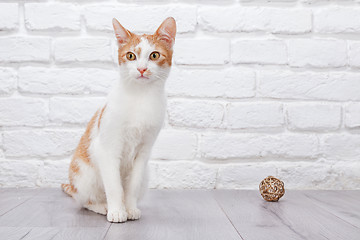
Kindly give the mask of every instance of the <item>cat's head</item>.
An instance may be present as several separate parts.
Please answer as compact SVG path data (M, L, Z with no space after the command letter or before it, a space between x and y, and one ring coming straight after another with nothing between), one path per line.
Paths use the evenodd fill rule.
M135 34L126 29L114 18L113 23L115 34L118 44L118 58L121 74L125 81L134 81L140 83L149 83L157 81L165 81L169 73L172 62L173 48L176 32L176 23L173 17L169 17L163 21L163 22L153 35L144 34L140 35Z

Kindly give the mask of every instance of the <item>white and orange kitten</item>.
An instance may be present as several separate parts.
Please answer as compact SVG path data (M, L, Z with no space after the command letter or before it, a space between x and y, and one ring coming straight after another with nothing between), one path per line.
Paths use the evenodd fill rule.
M84 207L97 213L107 215L107 220L111 222L123 222L140 218L141 212L137 206L137 201L147 187L147 163L154 143L162 126L166 108L166 100L164 86L170 70L176 31L176 24L174 19L170 17L165 20L153 35L137 35L124 28L117 20L113 18L113 25L118 44L118 58L121 79L108 95L106 104L96 112L90 121L72 159L69 170L69 184L62 184L63 190L71 196Z

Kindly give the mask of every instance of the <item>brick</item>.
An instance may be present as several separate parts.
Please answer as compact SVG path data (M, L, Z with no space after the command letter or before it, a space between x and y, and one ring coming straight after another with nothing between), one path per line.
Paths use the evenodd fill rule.
M265 163L261 162L262 163L253 163L233 164L233 163L220 166L218 172L216 185L216 189L258 189L259 184L263 179L265 175L263 174L266 173L268 175L276 176L276 168L273 164L269 163Z
M229 49L230 51L229 41L226 39L177 39L174 48L174 60L176 64L184 65L203 64L226 64L229 60Z
M44 62L48 62L50 59L50 39L45 37L4 37L0 39L0 62L21 62L25 61Z
M287 58L286 45L284 41L274 40L236 40L232 42L231 59L233 63L244 63L267 64L287 64Z
M52 68L30 67L23 67L19 69L19 91L25 93L52 94L96 94L100 93L103 94L108 93L113 83L119 80L119 75L118 71L93 68Z
M18 29L18 4L16 3L1 3L0 6L0 31L8 31Z
M168 112L169 122L171 125L188 127L209 128L209 127L214 128L221 126L224 113L224 108L222 104L215 102L198 101L186 100L173 100L168 102Z
M255 94L255 73L252 71L246 70L239 68L233 68L221 70L203 69L179 69L173 68L169 77L166 87L168 95L173 96L207 97L212 97L219 98L217 97L232 98L242 98L253 97Z
M349 42L349 53L348 51L349 59L349 65L352 67L360 67L360 42Z
M39 170L42 166L42 161L26 160L27 161L21 160L0 160L0 187L36 187L37 179Z
M154 171L152 175L153 181L153 187L161 189L175 188L178 189L199 189L197 188L213 189L215 185L217 170L215 166L205 164L193 161L188 161L164 162L159 161L155 162L151 162L152 167Z
M348 128L355 128L360 127L360 103L350 103L345 106L345 126Z
M196 17L196 6L165 5L149 6L150 5L132 6L128 6L94 5L83 8L87 27L89 30L113 32L112 23L112 18L116 17L123 26L132 32L141 33L154 33L160 25L167 17L171 16L175 18L177 23L177 33L191 32L194 31L197 22ZM157 13L155 14L148 14L150 13Z
M334 171L329 163L313 162L277 162L278 178L282 180L285 184L285 188L292 189L332 189L332 182L336 182L336 175Z
M306 130L310 131L325 130L335 130L340 128L341 124L341 106L334 104L323 104L302 103L298 104L289 104L286 106L287 112L287 116L289 128L293 130Z
M229 32L249 32L262 31L276 33L296 34L310 32L312 24L311 21L311 11L307 9L290 9L251 7L246 7L240 6L232 7L226 6L222 7L218 6L209 6L205 7L199 7L198 20L200 25L203 29L208 31Z
M360 9L356 8L344 7L327 7L314 10L313 14L314 28L314 32L325 33L360 33Z
M239 159L262 158L268 157L287 158L316 158L319 153L319 146L318 139L316 136L309 134L290 134L274 135L252 134L236 134L223 133L219 134L202 134L200 141L200 145L201 157L209 159Z
M162 130L159 135L153 148L151 157L152 159L173 160L173 159L178 160L190 160L194 158L196 153L197 145L197 138L195 134L186 131L166 130Z
M80 31L80 13L77 9L74 4L60 3L25 3L25 25L28 30L32 31L41 30L64 31Z
M279 71L263 71L258 73L259 86L258 91L260 97L268 97L282 99L308 99L331 100L341 101L360 100L360 80L359 82L360 74L358 73L348 73L344 72L328 73L301 72Z
M68 178L68 173L69 169L70 159L65 159L67 160L45 160L43 164L43 168L41 170L39 174L38 184L42 187L59 187L62 183L66 183L69 181Z
M309 39L294 39L289 41L288 47L289 61L290 66L297 67L317 67L321 68L332 67L341 67L347 65L347 46L346 41L340 40Z
M78 130L41 130L36 129L32 130L22 130L10 131L4 132L3 136L5 155L8 157L40 157L59 156L68 155L72 153L76 147L79 140L83 132Z
M44 126L47 119L48 109L47 103L44 99L28 98L4 98L0 100L0 125L3 126Z
M360 135L338 134L329 134L324 136L322 140L322 147L321 151L322 151L325 158L331 160L344 161L357 160L359 159L360 151L359 145L360 145Z
M346 189L359 189L360 187L360 179L359 175L360 169L360 162L355 160L356 161L350 162L352 161L336 161L332 167L332 175L336 175L336 178L331 178L332 181L329 183L327 188L332 190L333 189L343 190Z
M281 103L266 103L253 102L249 103L231 103L228 107L228 112L227 116L228 128L233 129L261 128L277 128L282 127L284 123L283 108Z
M10 68L0 68L0 96L3 95L9 95L14 92L15 88L16 90L17 81L17 77L15 71Z
M112 55L113 50L111 46L111 42L109 39L101 38L63 38L55 41L55 46L54 55L56 62L113 62Z
M106 99L102 97L86 98L85 99L77 98L55 97L50 99L49 106L50 110L49 115L49 119L54 122L59 123L73 123L71 124L77 123L84 124L88 123L97 110L101 108L105 103Z

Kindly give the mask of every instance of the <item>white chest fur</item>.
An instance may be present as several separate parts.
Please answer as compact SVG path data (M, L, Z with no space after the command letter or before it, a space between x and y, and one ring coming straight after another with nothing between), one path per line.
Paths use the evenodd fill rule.
M153 88L145 88L142 86L139 88L124 89L123 85L118 87L109 95L108 102L106 109L106 113L104 116L103 127L99 130L104 132L104 137L106 134L109 145L114 146L114 151L118 151L117 154L123 160L122 162L126 164L131 163L135 157L139 148L144 144L155 141L156 138L162 126L166 108L166 99L163 89ZM121 149L117 146L122 146Z

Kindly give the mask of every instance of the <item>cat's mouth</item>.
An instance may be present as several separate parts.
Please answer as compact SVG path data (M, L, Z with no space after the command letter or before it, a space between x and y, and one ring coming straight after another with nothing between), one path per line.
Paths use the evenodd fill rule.
M143 75L140 76L138 76L137 79L148 79L150 78Z

